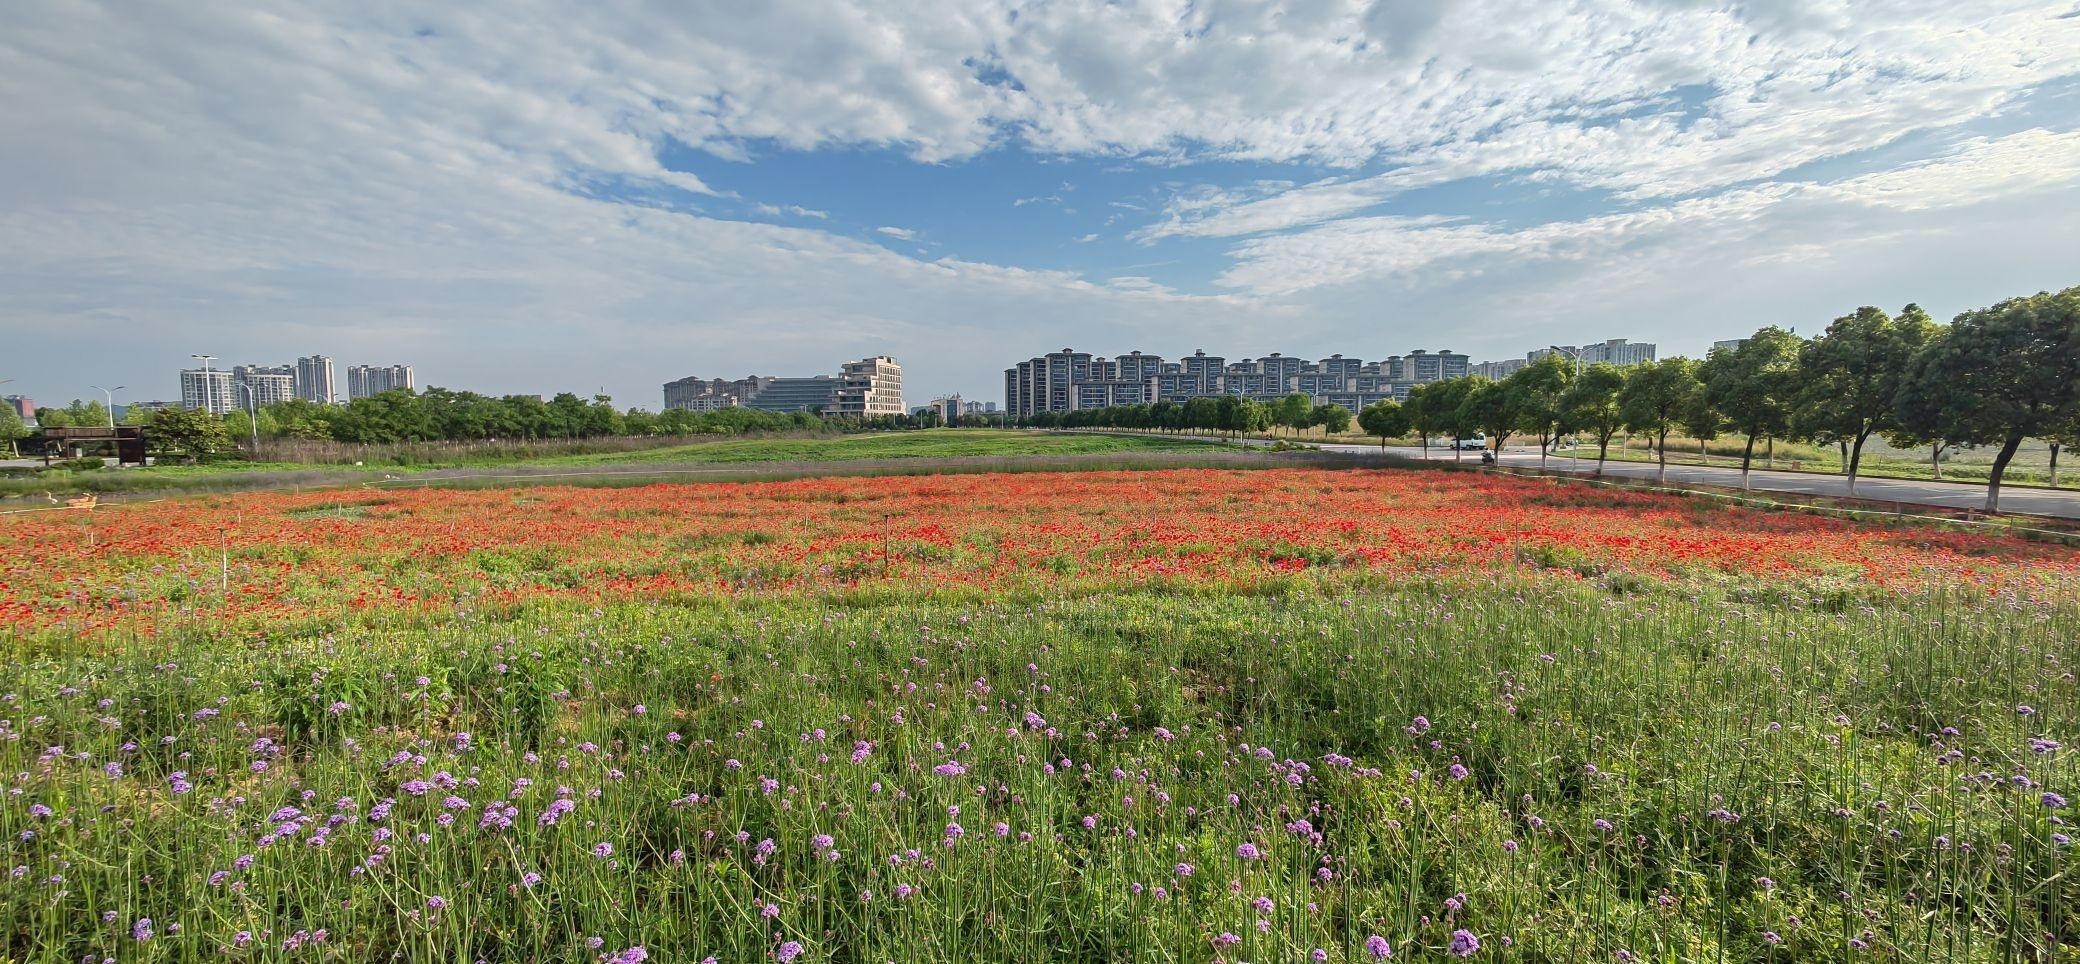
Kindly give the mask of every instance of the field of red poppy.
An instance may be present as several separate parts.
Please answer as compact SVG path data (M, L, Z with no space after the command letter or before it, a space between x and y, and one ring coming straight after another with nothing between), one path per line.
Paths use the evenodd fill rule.
M777 593L849 593L884 586L938 592L1158 586L1244 589L1301 583L1351 587L1457 575L1526 572L1556 578L1732 581L1773 587L1913 591L1956 586L1982 592L2071 589L2080 570L2080 553L2001 536L1872 525L1511 477L1420 471L1170 471L810 479L746 484L367 490L261 494L14 518L0 523L0 624L22 632L154 631L169 622L297 623L365 610L491 606L570 598L595 601Z
M2080 552L1999 535L1730 508L1715 502L1474 473L1263 469L819 479L748 484L368 490L256 494L0 518L0 960L73 961L1081 962L2050 961L2080 956L2071 799L2080 796Z

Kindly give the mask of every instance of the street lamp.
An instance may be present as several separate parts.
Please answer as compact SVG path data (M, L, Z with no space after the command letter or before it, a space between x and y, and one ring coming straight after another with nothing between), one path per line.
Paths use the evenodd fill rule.
M19 458L19 452L16 447L14 438L10 437L8 440L10 448L10 458ZM0 386L14 381L14 379L0 379Z
M212 414L218 414L215 410L214 387L209 362L217 356L204 354L191 354L191 357L203 363L204 378L202 384L202 409Z
M1553 351L1573 358L1575 362L1575 376L1578 381L1583 373L1583 357L1580 349L1572 349L1556 345L1547 346ZM1570 457L1578 461L1580 457L1578 439L1576 444L1570 448Z
M90 384L90 387L104 392L107 402L108 426L113 430L116 426L113 411L113 392L123 390L126 386L116 386L112 388L104 388Z

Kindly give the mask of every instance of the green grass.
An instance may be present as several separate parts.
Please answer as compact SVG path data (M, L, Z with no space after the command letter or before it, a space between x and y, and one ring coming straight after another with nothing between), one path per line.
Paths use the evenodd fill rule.
M899 459L999 458L1216 451L1209 443L1177 438L1058 434L997 430L930 430L842 435L811 435L719 440L628 451L507 459L463 455L408 466L274 463L223 463L195 466L173 465L77 472L56 470L18 478L0 478L0 496L37 500L47 495L60 499L86 492L102 494L169 494L291 486L343 485L378 477L409 479L448 469L481 468L580 467L695 465L755 465L763 463L825 463Z
M547 460L542 464L565 465L688 464L700 463L809 462L927 458L1044 456L1208 450L1207 442L1167 437L1059 434L1027 431L968 429L940 429L816 438L778 438L717 441L623 453L571 456Z
M1848 606L1739 591L1709 594L1495 579L1336 597L1122 594L1014 602L952 598L489 608L216 638L206 619L154 639L5 644L0 862L0 957L27 960L589 960L639 945L656 961L763 961L797 941L806 961L1296 961L1367 961L1375 934L1402 960L1441 960L1458 929L1478 937L1481 959L1516 961L2052 960L2080 952L2080 879L2044 790L2078 798L2080 614L2070 602L1883 597Z

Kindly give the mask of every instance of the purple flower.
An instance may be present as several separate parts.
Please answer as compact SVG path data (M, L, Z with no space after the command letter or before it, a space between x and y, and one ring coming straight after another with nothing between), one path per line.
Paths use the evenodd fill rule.
M1606 819L1599 818L1593 821L1592 826L1599 831L1608 832L1613 829L1613 825Z
M1370 954L1374 959L1381 960L1390 958L1392 954L1392 946L1384 937L1377 935L1372 935L1366 939L1363 946L1366 952Z
M1223 947L1232 946L1240 943L1241 938L1231 932L1224 932L1213 939L1213 944L1218 947Z
M775 952L776 959L783 964L793 961L803 953L804 949L803 945L795 941L786 941Z
M1174 868L1174 874L1178 877L1188 877L1194 874L1195 870L1194 866L1188 863L1177 863Z
M614 851L612 844L607 842L601 842L592 847L592 852L596 858L605 858L611 856Z
M963 775L967 772L967 767L956 760L951 760L932 769L935 774L945 777L955 777Z
M1262 857L1261 851L1252 843L1245 842L1237 847L1235 852L1238 858L1249 860L1256 860Z
M2041 802L2046 808L2057 809L2067 806L2067 800L2056 792L2044 791L2041 796Z
M429 896L426 901L428 908L434 910L438 910L444 908L447 904L444 898L439 896Z
M641 964L649 959L647 949L641 946L634 946L623 950L609 958L607 964Z
M150 941L154 937L153 921L149 918L139 918L134 922L131 933L134 939L139 942Z
M1470 772L1463 764L1455 763L1450 766L1448 773L1453 781L1462 781L1468 778Z
M1452 935L1448 948L1449 953L1456 957L1469 957L1480 949L1480 942L1476 935L1469 930L1461 929L1455 931Z

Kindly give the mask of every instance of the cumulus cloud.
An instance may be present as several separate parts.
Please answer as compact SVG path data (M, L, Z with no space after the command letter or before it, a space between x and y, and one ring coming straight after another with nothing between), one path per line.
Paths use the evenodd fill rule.
M1347 218L1295 233L1253 238L1234 247L1235 264L1218 279L1220 284L1261 294L1284 294L1319 286L1426 271L1448 264L1459 270L1483 256L1503 256L1509 261L1598 257L1618 248L1677 233L1708 234L1722 240L1784 208L1847 205L1911 212L1977 205L2080 180L2080 133L2034 129L1999 138L1973 138L1944 156L1895 169L1828 182L1770 183L1618 213L1544 223L1515 229L1458 218L1389 216Z
M1369 326L1369 305L1339 299L1374 282L1450 290L1456 279L1518 265L1517 285L1556 284L1551 266L1603 264L1657 238L1781 239L1777 225L1838 211L1934 215L2070 185L2075 144L2055 127L1964 143L1938 157L1891 158L1881 171L1814 183L1794 172L2012 110L2028 92L2080 73L2080 20L2030 1L1710 4L1597 1L1312 0L1273 4L1163 0L783 0L645 5L323 3L142 5L79 0L0 11L0 332L13 352L56 363L86 338L129 345L141 380L195 349L262 360L321 350L356 360L415 359L469 387L567 388L574 351L599 348L624 399L641 399L692 365L744 371L914 343L949 374L926 390L989 388L953 380L1021 338L1048 344L1127 329L1192 338ZM982 163L996 151L1166 167L1183 186L1145 211L1146 194L1105 202L1149 245L1227 238L1204 291L1124 273L1098 284L1074 274L901 254L862 233L915 242L932 223L906 229L785 202L808 192L739 198L666 160L691 153L750 163L767 151L887 148L922 164ZM1408 193L1493 175L1617 200L1550 224L1516 225L1470 207L1444 213L1389 210ZM1208 161L1291 164L1291 177L1225 181ZM1062 241L1091 240L1065 213ZM791 224L732 221L746 210Z

